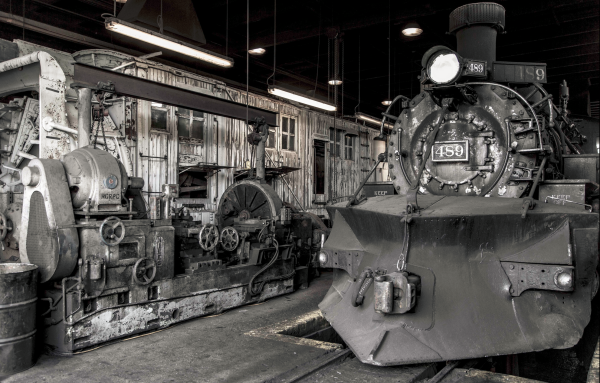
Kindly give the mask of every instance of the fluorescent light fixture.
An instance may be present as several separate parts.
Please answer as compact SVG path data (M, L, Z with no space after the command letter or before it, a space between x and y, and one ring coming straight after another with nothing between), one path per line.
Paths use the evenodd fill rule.
M410 22L406 24L402 30L402 34L409 37L419 36L423 31L417 22Z
M163 106L163 104L161 103L155 102L151 102L151 106L153 107L157 107L162 108Z
M298 93L281 87L276 85L272 85L274 86L269 86L268 91L270 94L308 105L311 106L328 111L336 111L337 109L335 105L329 104L307 96Z
M333 78L334 79L330 79L328 82L329 85L337 86L342 84L342 80L341 79Z
M388 106L392 104L392 100L388 99L384 100L382 102L383 105Z
M381 120L363 113L361 112L357 112L356 114L355 112L355 117L366 122L379 126L381 125ZM384 125L385 127L390 129L393 128L393 124L389 123L386 122Z
M250 49L248 52L249 54L254 55L261 55L265 53L267 51L263 48L256 48L254 49Z
M223 67L228 68L233 67L233 60L229 58L172 38L168 36L125 22L116 18L105 18L105 25L106 29L118 33L170 50Z

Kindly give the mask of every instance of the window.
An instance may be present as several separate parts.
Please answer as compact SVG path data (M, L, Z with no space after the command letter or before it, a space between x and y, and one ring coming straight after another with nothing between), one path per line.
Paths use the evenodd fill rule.
M201 112L190 110L183 108L178 107L176 114L177 118L178 136L182 137L195 139L199 140L203 140L204 126L204 114Z
M292 117L282 117L282 124L281 145L281 149L286 150L295 151L296 125L296 119Z
M348 160L354 160L354 137L351 135L346 135L345 138L345 159Z
M266 143L266 147L275 149L276 147L276 128L274 127L269 127L269 136Z
M168 112L166 106L160 103L152 102L151 105L151 129L156 130L160 130L167 131L167 118Z
M337 129L337 137L336 134L336 129L332 128L330 128L330 156L333 157L338 157L340 156L342 152L341 151L342 139L344 132L343 130Z

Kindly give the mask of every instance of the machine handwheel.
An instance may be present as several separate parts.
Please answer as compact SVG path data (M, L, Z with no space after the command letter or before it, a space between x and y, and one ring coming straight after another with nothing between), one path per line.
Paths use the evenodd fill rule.
M141 258L134 264L133 271L133 277L135 282L139 285L147 285L153 281L157 271L156 264L154 260L148 257Z
M102 223L99 230L101 239L103 243L109 246L115 246L119 244L124 239L125 235L125 227L121 220L118 217L112 216L105 219Z
M217 227L213 225L208 224L203 226L199 234L199 246L206 251L210 251L215 248L219 241L219 235Z
M9 229L8 224L8 222L6 216L2 213L0 213L0 241L3 241L6 237Z
M236 229L232 227L225 227L221 232L221 243L223 247L226 251L232 251L236 249L239 243L239 235Z

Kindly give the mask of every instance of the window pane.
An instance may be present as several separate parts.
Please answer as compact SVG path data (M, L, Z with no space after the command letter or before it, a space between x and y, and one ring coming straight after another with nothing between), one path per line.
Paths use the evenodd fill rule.
M197 111L193 111L193 117L198 118L204 117L204 113L202 112Z
M291 135L295 135L295 126L296 120L294 119L290 119L290 122L289 131Z
M177 113L184 116L189 117L190 111L190 110L185 108L179 107L177 109Z
M334 129L330 129L330 135L329 133L330 141L334 141L334 137L335 133L334 134Z
M203 133L204 121L200 121L194 120L192 122L192 129L190 137L192 138L199 139L203 139Z
M190 135L190 128L189 130L190 123L190 119L188 118L183 117L179 116L177 125L178 129L178 136L187 137L191 136Z
M275 131L274 129L270 129L269 132L269 136L266 143L268 148L275 148Z
M288 118L284 117L282 119L282 132L288 132Z
M282 149L288 149L287 140L287 135L283 134L282 135Z
M335 156L334 147L334 143L332 142L330 142L330 146L329 150L330 152L330 156L333 156L331 157Z
M168 111L159 109L152 107L151 110L151 129L153 129L166 130L167 128L167 112Z
M342 138L344 131L338 130L337 133L337 143L341 143L342 142Z
M295 150L295 137L291 135L289 136L288 137L288 150L292 150L291 151Z

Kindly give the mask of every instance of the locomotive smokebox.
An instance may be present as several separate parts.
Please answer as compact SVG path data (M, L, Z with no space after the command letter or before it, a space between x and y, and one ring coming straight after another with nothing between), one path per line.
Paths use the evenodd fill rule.
M475 3L462 6L456 9L450 14L449 21L449 31L457 36L457 51L462 57L480 60L486 60L490 69L492 62L496 60L496 40L498 32L503 32L505 25L505 10L503 6L495 3Z

